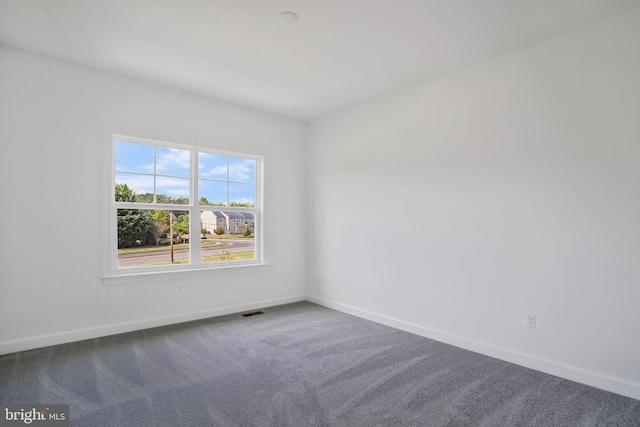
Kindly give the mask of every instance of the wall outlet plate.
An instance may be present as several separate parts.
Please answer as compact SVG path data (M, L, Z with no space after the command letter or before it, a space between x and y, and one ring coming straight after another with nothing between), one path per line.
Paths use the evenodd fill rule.
M524 315L524 326L527 328L535 329L536 327L536 314L532 313L529 313L525 312Z

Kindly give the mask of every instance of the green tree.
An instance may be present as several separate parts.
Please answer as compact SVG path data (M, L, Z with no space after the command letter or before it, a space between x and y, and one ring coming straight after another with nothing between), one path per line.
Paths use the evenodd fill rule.
M189 235L189 213L184 213L186 214L179 215L175 221L174 219L173 227L174 233L178 234L181 241L183 235Z
M179 197L177 198L170 196L162 194L156 194L156 203L169 204L188 204L189 202L189 198L187 197Z
M136 199L135 201L143 203L153 203L153 193L145 193L141 194L137 194L135 195Z
M155 244L159 245L162 237L161 236L169 230L169 212L166 210L152 210L150 216L152 232L155 240Z
M136 202L136 196L132 189L126 184L120 183L116 183L115 188L115 200L122 202Z
M214 231L215 234L219 236L223 235L225 232L225 231L224 227L217 227Z
M209 200L205 198L207 197L201 197L199 201L199 205L204 206L225 206L225 203L221 202L222 203L216 203L208 201Z
M146 211L135 209L117 209L118 247L121 248L132 247L139 243L144 243L149 230L150 225L148 215ZM117 183L115 186L115 197L117 202L136 202L136 196L132 189L125 184Z

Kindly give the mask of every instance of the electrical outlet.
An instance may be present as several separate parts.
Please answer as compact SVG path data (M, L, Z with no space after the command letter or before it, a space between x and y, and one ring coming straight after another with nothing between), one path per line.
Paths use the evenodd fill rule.
M532 313L526 313L526 311L524 315L525 317L525 325L523 325L527 328L535 329L536 327L536 314Z
M185 293L185 285L183 284L178 284L177 287L177 292L183 294Z

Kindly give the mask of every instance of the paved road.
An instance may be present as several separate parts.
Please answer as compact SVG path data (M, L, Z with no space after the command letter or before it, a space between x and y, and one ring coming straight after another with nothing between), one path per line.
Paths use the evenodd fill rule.
M161 251L137 254L124 254L118 256L118 267L122 268L139 266L167 262L171 259L169 246L166 250ZM212 242L227 243L223 246L218 245L202 247L201 252L203 256L210 256L221 255L223 250L232 254L252 251L254 248L254 240L234 240L226 239L222 240L216 239L208 239L207 241ZM190 257L188 249L174 249L174 261L186 260Z

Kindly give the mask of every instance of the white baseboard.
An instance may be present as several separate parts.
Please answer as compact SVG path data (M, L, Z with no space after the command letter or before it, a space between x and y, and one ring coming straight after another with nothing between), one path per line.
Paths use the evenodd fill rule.
M253 310L261 308L302 301L306 299L304 295L297 295L288 297L258 301L249 303L175 315L109 325L38 336L10 341L0 342L0 355L7 354L44 347L106 336L173 324Z
M451 334L379 314L308 294L306 300L310 302L405 331L482 354L552 375L629 397L640 400L640 383L630 381L590 371L573 366L529 355L515 351Z

